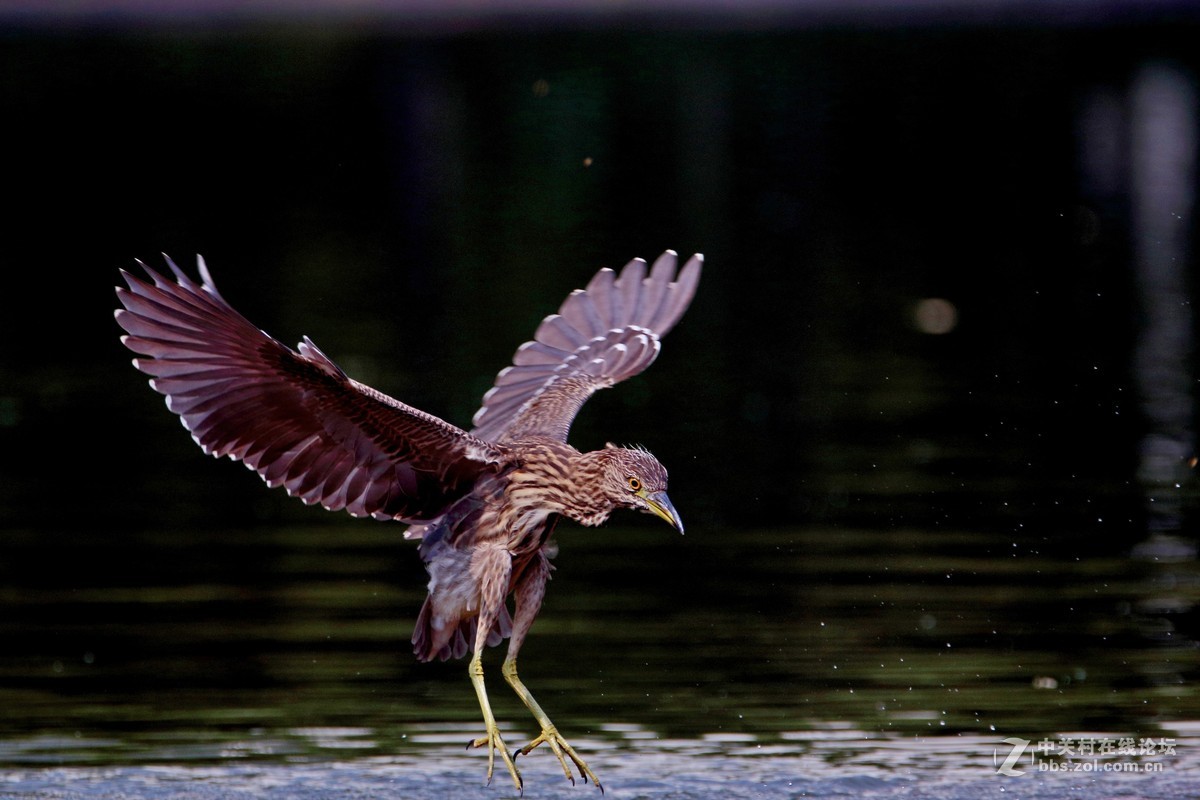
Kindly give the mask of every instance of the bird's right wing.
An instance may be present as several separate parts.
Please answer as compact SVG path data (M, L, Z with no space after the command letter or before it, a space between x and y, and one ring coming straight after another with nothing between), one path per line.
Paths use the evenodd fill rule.
M452 425L349 378L306 337L296 352L257 328L223 300L201 260L197 259L203 283L197 284L168 259L174 282L143 265L151 284L121 270L128 287L118 287L117 321L127 333L121 341L139 356L133 365L152 377L151 386L160 393L206 453L242 461L271 486L280 486L307 503L379 519L421 520L433 518L469 490L480 475L496 467L504 458L505 448L481 440Z
M484 439L502 442L527 433L546 435L565 441L575 414L592 393L643 372L657 357L661 339L678 321L693 298L699 282L703 257L697 253L676 273L677 257L669 250L657 259L647 275L647 263L639 258L628 263L618 275L607 268L596 274L585 289L571 293L558 311L541 322L533 340L522 345L514 355L512 366L500 371L474 418L474 435Z

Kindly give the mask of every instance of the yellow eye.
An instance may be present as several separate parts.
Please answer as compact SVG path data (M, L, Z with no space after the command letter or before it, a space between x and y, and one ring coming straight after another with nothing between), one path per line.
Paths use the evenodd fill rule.
M642 488L642 483L639 478L630 475L627 480L630 490L635 493L640 491Z

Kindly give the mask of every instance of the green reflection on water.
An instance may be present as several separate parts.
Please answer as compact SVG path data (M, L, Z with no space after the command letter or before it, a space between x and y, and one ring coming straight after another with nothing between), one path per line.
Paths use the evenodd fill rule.
M755 742L785 741L832 724L871 734L1004 734L1037 738L1079 729L1144 735L1200 718L1194 679L1200 659L1188 633L1175 626L1200 593L1196 564L1151 565L1129 560L1011 553L1011 542L981 534L804 528L679 537L648 527L564 531L549 598L522 658L522 674L566 735L628 743L630 731L659 740L744 736ZM0 750L0 760L155 760L292 756L329 750L374 754L473 736L479 716L463 663L418 664L407 642L423 593L423 575L414 551L391 526L352 523L223 532L148 531L105 546L129 550L58 586L52 575L9 571L1 633L10 646L0 658L0 701L9 712L0 724L0 740L23 743ZM515 737L534 733L531 719L499 679L499 651L486 661L497 714ZM59 547L51 536L16 536L18 562L48 562Z

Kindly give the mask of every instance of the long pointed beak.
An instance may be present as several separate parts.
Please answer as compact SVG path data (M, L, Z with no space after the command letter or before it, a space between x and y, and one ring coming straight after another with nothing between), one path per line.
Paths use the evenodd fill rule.
M682 534L684 533L684 526L680 517L665 491L645 494L645 498L652 513L666 521Z

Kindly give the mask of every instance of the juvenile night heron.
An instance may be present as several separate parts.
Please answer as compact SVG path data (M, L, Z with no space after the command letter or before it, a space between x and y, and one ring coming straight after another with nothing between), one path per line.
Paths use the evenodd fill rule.
M305 336L294 351L254 326L223 299L199 257L199 285L167 258L174 282L141 263L150 283L121 270L128 288L118 287L117 321L127 333L121 341L139 356L134 361L206 453L242 461L272 487L281 486L305 502L359 516L410 523L405 538L418 539L430 580L412 639L420 660L459 658L471 651L470 674L487 731L468 745L488 748L487 781L491 781L498 751L518 791L523 781L512 759L546 743L573 784L572 763L582 779L601 787L592 770L562 736L518 676L517 655L541 606L550 570L548 541L560 515L589 526L601 525L615 508L630 508L656 515L683 532L683 524L667 495L667 471L649 451L610 446L584 453L566 444L570 423L589 395L640 373L656 359L661 340L687 309L700 279L702 256L693 256L677 273L675 253L667 251L650 267L637 258L619 272L603 269L540 324L532 341L523 344L486 394L469 432L392 398L349 377ZM520 750L510 753L494 720L483 678L482 651L507 637L510 643L501 673L539 723L542 732Z

